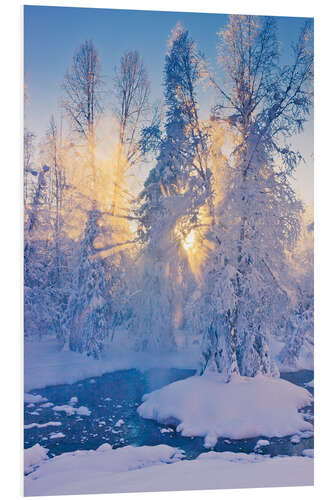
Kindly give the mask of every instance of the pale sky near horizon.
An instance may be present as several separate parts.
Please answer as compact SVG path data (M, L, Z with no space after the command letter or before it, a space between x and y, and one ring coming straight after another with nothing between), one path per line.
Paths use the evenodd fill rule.
M103 77L110 86L113 71L124 51L136 49L142 55L152 86L152 96L154 100L163 98L162 84L164 60L169 36L176 23L180 21L198 43L198 47L212 64L216 65L216 56L217 32L226 25L227 16L220 14L208 14L148 11L135 11L63 7L25 6L24 11L24 72L30 98L30 102L27 112L26 124L37 136L37 142L46 131L51 114L56 114L61 95L61 86L65 72L71 65L73 51L86 39L93 39L101 59ZM293 140L306 160L306 164L301 164L296 171L294 184L296 190L308 204L313 204L313 113L310 118L303 133ZM305 18L277 17L278 37L282 42L281 56L284 63L288 61L290 44L296 39ZM202 113L208 111L209 99L200 93Z

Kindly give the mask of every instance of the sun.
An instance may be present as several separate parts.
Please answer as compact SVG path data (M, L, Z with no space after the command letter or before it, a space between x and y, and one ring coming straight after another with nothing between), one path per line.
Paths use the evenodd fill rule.
M184 239L182 243L185 250L188 251L193 248L195 241L195 231L192 229L187 235L185 239Z

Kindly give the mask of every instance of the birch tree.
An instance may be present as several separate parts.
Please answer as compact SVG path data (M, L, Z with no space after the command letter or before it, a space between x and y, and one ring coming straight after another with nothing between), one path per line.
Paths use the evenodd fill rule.
M115 209L126 171L138 162L141 156L142 150L140 146L141 132L145 119L150 108L149 104L149 100L151 89L146 70L141 57L137 51L128 51L122 56L114 78L114 91L116 99L116 103L114 107L118 123L118 132L119 134L117 152L116 167L111 212L114 215Z
M65 149L62 143L61 131L53 115L51 115L48 128L46 132L44 140L41 144L40 149L40 155L43 160L50 168L48 179L48 191L47 195L48 199L50 217L50 221L52 225L52 244L54 244L55 256L55 271L58 284L60 287L61 271L61 249L65 212L65 193L69 186L66 185L65 168Z
M102 111L101 98L102 81L101 76L101 68L99 56L96 48L93 42L86 40L80 46L73 55L73 61L71 69L66 73L63 84L64 95L63 100L63 107L70 120L73 132L77 133L84 141L88 148L88 155L89 165L91 172L91 189L93 200L96 196L96 168L95 159L96 123Z
M228 161L229 179L226 194L219 207L219 228L216 234L217 246L210 275L208 306L211 316L204 337L201 373L210 368L222 372L227 380L237 374L253 376L257 373L278 374L270 355L268 336L288 298L288 292L284 283L285 259L285 250L294 246L299 234L301 206L290 184L290 177L300 158L299 153L291 148L286 139L301 130L311 108L312 96L312 72L313 58L310 41L311 25L306 22L297 42L292 48L293 60L291 64L281 67L279 63L275 21L272 17L230 16L228 26L219 33L218 51L224 75L224 82L220 84L215 75L210 75L210 80L217 92L219 101L214 109L215 118L224 122L235 138L235 146Z
M29 197L31 194L31 182L29 182L30 174L35 175L36 173L33 169L34 144L35 140L35 134L26 126L24 126L24 141L23 145L24 149L23 161L24 183L24 206L26 207L29 201ZM27 107L29 103L29 99L28 88L26 83L24 83L24 118L26 121L26 113Z

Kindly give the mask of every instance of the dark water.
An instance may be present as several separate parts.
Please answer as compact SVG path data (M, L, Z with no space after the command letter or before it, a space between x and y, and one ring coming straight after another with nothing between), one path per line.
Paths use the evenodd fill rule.
M134 369L116 372L84 380L74 384L59 385L31 391L32 394L39 394L55 405L68 405L69 400L75 396L78 400L74 407L85 406L92 412L89 416L75 414L70 416L63 412L54 411L51 407L43 407L44 402L31 406L24 404L24 419L25 425L36 422L40 424L51 422L62 422L59 426L36 427L24 430L24 447L28 448L38 443L42 446L48 448L50 456L81 449L94 449L107 442L115 448L128 445L138 446L164 444L183 449L188 459L196 458L201 452L209 451L203 447L203 438L193 438L183 437L176 433L174 427L161 425L156 422L140 418L136 410L144 393L150 392L176 380L184 379L194 374L193 370L165 369L155 369L142 373ZM301 455L305 448L313 448L313 437L301 438L299 443L291 443L291 436L282 438L269 438L270 444L256 451L260 453L273 455ZM253 452L258 439L265 439L264 435L251 439L239 440L219 439L214 451ZM313 371L303 370L293 373L283 373L280 377L301 386L313 379ZM309 421L313 422L313 405L301 410ZM66 437L52 437L60 432ZM167 432L160 431L167 428ZM313 388L307 388L312 392Z

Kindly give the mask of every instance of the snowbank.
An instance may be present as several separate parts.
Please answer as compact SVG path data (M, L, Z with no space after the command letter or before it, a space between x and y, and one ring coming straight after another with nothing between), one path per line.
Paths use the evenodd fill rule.
M47 453L49 450L45 448L44 448L38 444L37 444L29 448L24 450L24 473L26 474L32 471L35 465L39 464L44 460L48 459Z
M302 455L306 457L313 458L314 458L314 450L312 449L305 449L304 451L303 449Z
M222 453L203 453L195 461L182 460L182 451L166 445L135 447L129 446L113 450L109 445L105 444L95 451L81 451L60 455L40 464L38 469L25 478L25 495L49 495L159 491L261 487L313 485L313 460L308 457L277 457L273 458L252 454L226 452Z
M193 369L197 368L200 355L200 348L198 344L185 351L171 353L167 355L138 352L133 352L111 346L106 349L102 359L96 360L85 355L69 351L60 351L56 339L49 339L42 342L25 342L24 351L24 388L26 392L35 389L40 389L50 385L71 384L90 377L100 376L106 373L133 368L143 371L153 368L171 368ZM38 402L31 398L31 402Z
M96 450L81 450L60 455L41 463L38 469L25 478L25 495L49 495L99 492L101 487L105 488L104 492L112 491L112 478L110 481L110 474L115 475L126 472L163 463L170 463L180 460L183 456L183 451L166 445L136 447L128 446L114 450L106 443ZM42 446L37 445L25 451L28 457L33 456L28 464L40 462ZM103 484L99 484L102 478ZM38 450L33 450L38 446Z
M204 376L195 376L175 382L143 396L143 402L137 412L144 418L156 420L160 423L167 425L178 425L176 430L184 436L201 436L205 438L205 447L213 447L219 437L238 439L260 436L271 437L280 437L314 429L312 424L305 421L303 415L298 413L299 409L310 404L312 400L311 394L305 389L284 380L261 376L253 378L241 377L236 377L228 384L222 382L218 375L211 374Z

